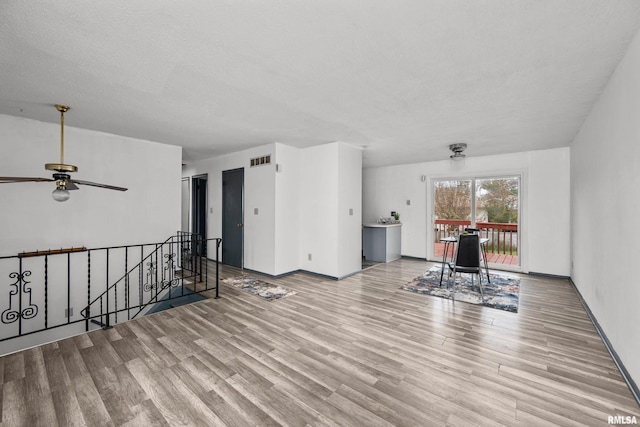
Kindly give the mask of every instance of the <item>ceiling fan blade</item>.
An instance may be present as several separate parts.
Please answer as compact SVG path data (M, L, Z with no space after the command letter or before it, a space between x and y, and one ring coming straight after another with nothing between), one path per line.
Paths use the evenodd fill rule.
M53 179L49 178L27 177L0 177L0 183L6 183L29 182L47 182L56 181Z
M126 188L109 185L79 180L72 180L71 182L82 185L86 185L96 187L102 188L119 191L127 191L128 189Z
M70 190L77 190L80 188L76 186L73 181L69 180L66 180L66 186L65 184L66 190L72 191Z

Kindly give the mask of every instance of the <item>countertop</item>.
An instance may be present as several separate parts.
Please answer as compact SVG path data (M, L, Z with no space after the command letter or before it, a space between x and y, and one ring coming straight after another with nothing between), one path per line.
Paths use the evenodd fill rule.
M382 227L380 228L389 227L397 227L402 226L402 223L369 223L367 224L363 224L363 227Z

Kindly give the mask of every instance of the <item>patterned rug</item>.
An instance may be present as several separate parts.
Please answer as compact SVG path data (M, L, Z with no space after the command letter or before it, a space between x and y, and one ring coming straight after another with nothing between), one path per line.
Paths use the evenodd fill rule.
M455 300L517 313L518 309L520 279L514 276L503 274L489 273L491 283L486 283L486 272L482 281L484 296L483 301L478 286L477 276L474 277L474 286L471 285L471 274L458 275L455 296ZM435 266L407 284L399 288L417 293L446 298L451 298L451 290L447 288L448 271L445 270L445 274L443 278L442 287L440 287L441 266ZM453 284L453 277L450 282Z
M246 291L250 293L258 296L268 301L272 301L294 295L298 292L287 289L283 287L271 284L250 276L244 275L239 276L230 277L220 280L224 283Z

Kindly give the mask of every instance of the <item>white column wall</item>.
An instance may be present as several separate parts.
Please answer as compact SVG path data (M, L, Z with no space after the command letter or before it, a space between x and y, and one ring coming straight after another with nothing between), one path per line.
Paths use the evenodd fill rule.
M339 148L338 189L338 209L337 216L338 234L337 251L338 259L338 277L343 277L361 270L362 264L362 226L361 222L362 214L362 150L345 144L340 144Z
M361 270L361 255L362 247L361 230L362 154L361 150L342 143L338 142L308 148L301 150L300 211L300 269L337 278L341 278ZM353 209L353 215L349 215L349 209Z
M426 259L430 250L428 243L432 237L431 222L432 202L431 181L436 178L449 178L519 174L523 175L520 232L522 240L521 254L523 271L568 276L570 272L569 258L569 220L570 216L569 193L570 189L569 148L556 149L482 157L469 157L463 162L440 161L363 169L363 222L374 222L381 216L388 217L391 211L399 211L402 224L402 255ZM421 181L423 174L427 180Z
M301 150L300 209L300 268L307 271L337 277L339 276L338 259L338 212L339 200L338 196L339 174L339 147L337 143L333 143L308 148Z
M300 150L277 142L275 159L279 169L275 177L275 236L277 236L275 243L275 274L278 275L294 271L299 269L299 248L300 242L299 238L300 220Z
M640 103L640 35L636 35L623 59L571 145L571 182L572 278L636 384L640 384L640 311L638 307L640 288L634 266L640 255L640 229L637 225L640 217L640 200L638 193L640 186L640 123L638 116Z

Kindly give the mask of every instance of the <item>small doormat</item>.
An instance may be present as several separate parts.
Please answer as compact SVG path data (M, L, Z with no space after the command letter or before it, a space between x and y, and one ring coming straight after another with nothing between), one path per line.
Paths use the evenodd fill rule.
M280 286L271 284L250 276L245 275L223 278L222 282L243 290L269 301L273 301L293 295L298 293Z
M472 286L471 275L467 274L458 275L455 296L454 300L517 313L518 309L520 278L503 274L490 273L491 284L486 282L486 272L482 279L484 298L483 300L478 287L477 275ZM442 287L440 286L441 266L435 266L430 269L407 284L400 287L401 289L417 293L446 298L451 298L452 291L447 288L448 271L445 272L442 282ZM450 282L453 286L453 277Z

